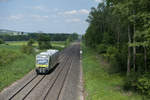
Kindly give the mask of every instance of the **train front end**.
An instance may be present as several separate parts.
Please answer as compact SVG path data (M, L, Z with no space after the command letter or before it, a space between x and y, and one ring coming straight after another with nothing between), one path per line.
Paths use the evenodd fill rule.
M36 70L37 74L44 74L49 72L49 55L46 53L41 53L43 54L38 54L36 57Z

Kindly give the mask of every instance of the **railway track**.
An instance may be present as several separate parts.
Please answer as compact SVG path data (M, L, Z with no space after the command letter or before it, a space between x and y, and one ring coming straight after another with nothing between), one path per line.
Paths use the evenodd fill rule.
M77 51L78 53L79 51L77 47L79 46L74 45L76 46L71 46L63 51L63 53L59 59L60 63L60 64L55 67L50 74L46 75L35 75L24 83L24 85L23 85L17 89L17 90L10 94L5 97L4 95L2 100L61 100L60 97L62 96L63 90L64 87L68 76L70 72L73 65L73 63L77 55Z

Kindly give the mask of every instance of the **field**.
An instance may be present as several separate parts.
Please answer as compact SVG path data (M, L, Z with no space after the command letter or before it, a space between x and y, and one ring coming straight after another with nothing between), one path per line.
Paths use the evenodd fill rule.
M31 54L29 55L25 54L20 51L22 45L26 45L28 43L25 41L20 41L16 42L6 42L6 44L1 44L0 47L0 91L1 91L6 87L13 83L15 81L21 78L26 74L31 71L31 70L35 68L35 54ZM52 42L52 44L53 48L57 48L61 50L62 49L64 48L64 42ZM34 43L35 48L37 45L37 43Z
M10 42L5 42L9 45L16 46L26 45L27 43L27 41L12 41ZM65 43L66 42L61 41L61 42L52 41L51 43L53 47L54 46L64 47ZM38 43L36 42L32 45L34 46L38 46Z
M82 59L83 64L84 80L84 86L86 93L85 91L86 100L143 100L141 96L130 91L126 92L122 90L123 80L125 78L117 74L108 74L107 70L109 66L109 64L108 64L98 56L97 55L95 52L90 49L83 46L82 45L83 53L83 61Z

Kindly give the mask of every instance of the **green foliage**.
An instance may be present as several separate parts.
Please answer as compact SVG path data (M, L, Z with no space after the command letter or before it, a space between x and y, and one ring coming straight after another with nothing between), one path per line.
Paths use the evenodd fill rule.
M31 39L36 40L37 40L40 34L41 33L30 33L27 35L12 35L4 34L0 34L0 38L4 40L5 41L27 41ZM67 33L58 33L60 34L52 33L48 33L50 34L45 34L50 37L51 37L51 41L65 41L68 37L72 35L73 34Z
M143 95L147 95L150 96L150 80L149 76L150 78L150 73L145 73L142 75L138 73L132 71L129 76L126 77L124 87L125 89L130 90L128 89L136 90L143 94Z
M5 43L1 38L0 40L0 44L4 44Z
M0 77L1 75L0 80L0 91L4 89L6 87L7 87L13 83L21 78L35 68L35 59L33 55L27 55L21 54L19 58L14 58L13 61L8 63L9 64L4 64L2 67L0 64ZM17 53L17 57L19 56ZM9 58L9 56L6 57Z
M120 68L119 63L120 59L116 58L119 57L119 53L117 48L110 46L107 48L107 51L105 57L107 58L108 62L110 62L111 67L110 68L110 72L109 70L110 73L119 72L120 70ZM118 60L119 60L119 61L118 61Z
M70 45L70 44L73 40L73 38L71 36L66 40L65 45L66 46Z
M145 73L145 74L138 78L136 86L138 90L142 93L147 95L150 96L150 73Z
M139 76L139 73L135 73L133 70L131 73L130 71L130 74L125 78L124 83L125 81L124 86L125 91L126 90L131 90L129 89L136 90L137 81Z
M22 55L19 53L15 51L6 49L0 49L0 67L4 65L9 64L9 63L14 61L15 60L19 58L21 58Z
M38 41L39 49L50 49L52 47L50 41L50 37L48 35L44 34L40 34L38 38Z
M73 40L77 40L78 38L79 37L77 33L73 33L71 36Z
M106 53L107 47L105 44L99 44L96 49L98 50L96 51L100 54L103 53Z
M111 66L109 71L122 73L127 75L131 70L134 72L131 72L130 76L126 81L127 86L128 86L135 89L136 91L137 86L133 86L134 82L140 77L138 76L147 71L150 71L150 62L149 64L150 56L150 10L149 3L150 5L150 0L104 0L104 2L98 3L100 4L96 7L92 7L89 15L87 21L89 23L89 27L87 28L86 33L84 36L84 41L86 45L86 46L90 47L94 49L100 54L104 56L109 62ZM144 84L148 83L146 82L147 83L142 83L141 88L144 88ZM148 93L144 93L147 94L148 96Z
M84 87L87 95L85 97L86 100L142 100L142 96L136 94L130 91L131 92L125 92L122 88L123 82L124 77L119 75L120 74L112 74L110 75L107 71L107 67L108 69L109 65L101 59L100 58L95 51L95 50L85 47L83 44L82 48L83 52L82 59L82 63L84 75L83 74L84 80Z
M27 54L34 54L35 52L33 47L32 46L28 46L24 45L21 47L21 52Z
M28 46L32 46L33 45L35 41L32 39L30 39L27 43Z

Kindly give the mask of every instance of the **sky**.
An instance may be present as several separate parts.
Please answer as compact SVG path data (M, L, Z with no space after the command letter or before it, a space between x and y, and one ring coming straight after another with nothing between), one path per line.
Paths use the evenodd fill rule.
M40 31L50 33L71 33L76 32L80 34L84 34L88 26L88 24L86 21L86 20L88 17L91 7L96 7L101 0L0 0L0 29L6 29L18 31L31 32L36 32Z

